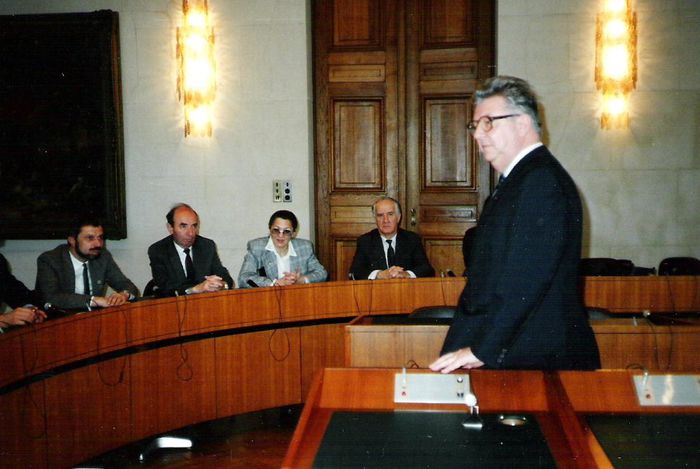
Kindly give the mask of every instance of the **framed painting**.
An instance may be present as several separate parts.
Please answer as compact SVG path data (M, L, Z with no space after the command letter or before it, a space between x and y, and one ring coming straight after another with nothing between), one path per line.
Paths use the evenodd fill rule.
M108 239L126 238L126 221L118 13L104 10L88 13L0 16L0 239L64 239L72 223L78 218L90 216L101 220Z

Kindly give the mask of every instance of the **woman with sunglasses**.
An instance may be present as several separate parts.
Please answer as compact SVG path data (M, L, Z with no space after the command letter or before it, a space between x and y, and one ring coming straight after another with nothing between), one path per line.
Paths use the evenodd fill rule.
M270 286L274 285L281 286L319 282L326 281L327 273L314 254L313 244L308 240L296 238L298 227L298 220L292 212L287 210L278 210L270 217L268 225L270 235L247 242L247 251L239 275L239 287L244 288Z

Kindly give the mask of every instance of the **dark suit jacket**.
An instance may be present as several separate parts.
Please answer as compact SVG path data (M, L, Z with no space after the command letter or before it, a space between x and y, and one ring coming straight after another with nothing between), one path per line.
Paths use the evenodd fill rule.
M154 282L158 289L158 295L171 296L177 294L185 294L185 290L202 282L206 276L216 275L222 278L230 287L234 287L234 282L227 269L222 265L217 252L216 244L210 239L201 236L197 237L191 249L195 275L195 282L188 282L173 240L172 236L168 236L149 246L148 253Z
M50 251L42 253L37 260L37 266L36 289L44 302L49 302L56 308L86 310L91 295L75 294L75 274L70 257L68 244L63 244ZM117 291L127 291L134 296L138 296L138 289L122 272L107 249L104 249L98 258L87 261L93 288L93 296L104 296L108 286Z
M30 304L39 305L40 302L28 288L11 274L7 260L1 253L0 255L0 304L5 303L12 308L15 308Z
M377 228L357 238L357 246L350 271L356 280L367 279L371 272L375 270L384 270L388 268L386 262L381 236ZM420 236L413 232L398 228L395 253L395 264L413 272L418 277L429 277L434 276L434 269L430 264L423 247Z
M468 282L460 298L458 309L443 346L442 354L468 346L485 365L492 368L570 369L594 369L600 366L597 346L579 296L577 272L581 249L582 215L581 203L574 182L545 146L541 146L522 159L486 202L481 215L469 259Z

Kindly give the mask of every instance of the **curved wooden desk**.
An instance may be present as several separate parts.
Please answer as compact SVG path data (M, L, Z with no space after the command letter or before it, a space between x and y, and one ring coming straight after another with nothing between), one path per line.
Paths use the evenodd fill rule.
M252 411L303 402L315 371L328 366L341 366L344 361L344 325L357 316L406 313L420 306L455 304L465 282L464 278L432 278L411 280L336 282L281 288L261 288L146 301L73 316L15 330L0 336L0 356L4 357L0 375L0 466L66 467L129 442L194 423ZM647 285L640 291L657 288L661 297L671 292L676 312L683 306L698 309L696 277L680 277ZM584 280L585 297L592 295L595 307L618 300L606 290L616 278ZM651 310L663 311L668 302L658 307L651 303Z
M303 402L314 373L322 367L342 365L344 358L343 325L359 315L405 313L424 305L455 303L465 279L432 278L415 280L338 282L280 288L260 288L146 301L73 316L15 330L0 337L0 355L5 359L0 374L0 434L2 466L66 467L126 443L194 423L262 409Z

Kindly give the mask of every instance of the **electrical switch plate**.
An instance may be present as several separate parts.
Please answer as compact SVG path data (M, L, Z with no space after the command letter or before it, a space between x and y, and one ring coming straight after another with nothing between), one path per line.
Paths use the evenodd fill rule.
M273 202L292 202L292 188L291 181L287 180L273 180Z

